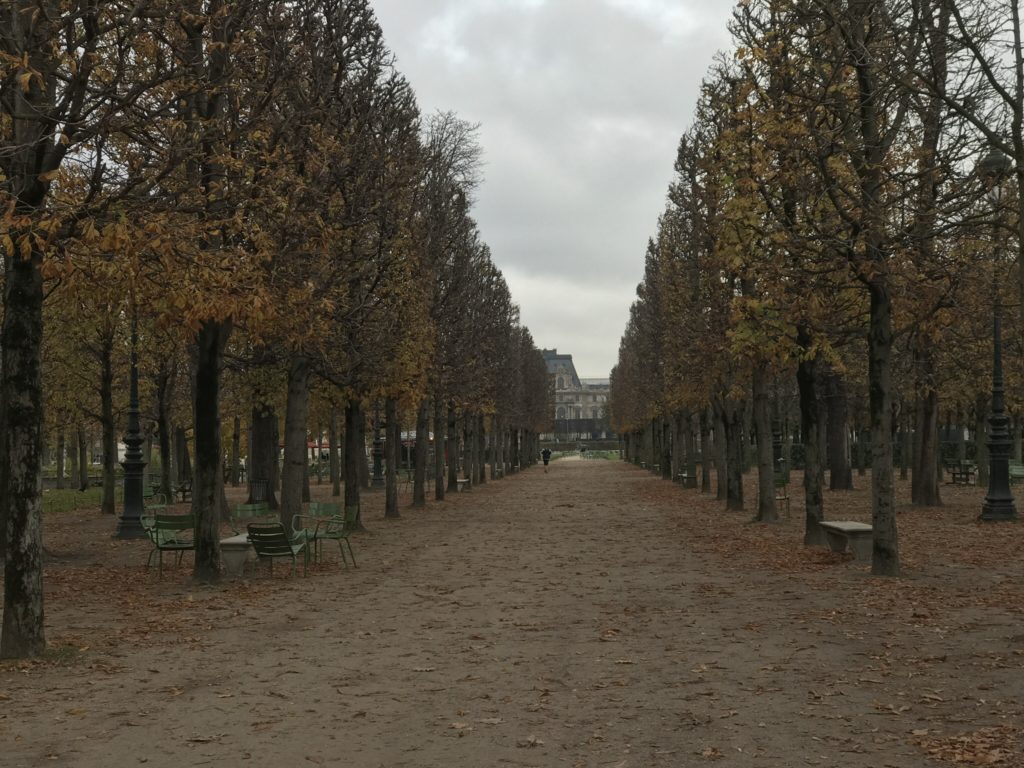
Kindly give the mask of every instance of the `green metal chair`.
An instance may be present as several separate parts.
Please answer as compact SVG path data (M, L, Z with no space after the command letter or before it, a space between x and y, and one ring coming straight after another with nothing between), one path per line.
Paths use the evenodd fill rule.
M292 575L294 575L296 562L300 553L303 557L303 575L306 575L309 556L306 538L302 537L290 538L283 524L279 523L252 523L247 526L248 538L258 558L268 560L271 576L274 558L290 558L292 565Z
M322 538L330 519L341 515L341 504L329 502L310 502L305 513L294 515L292 523L292 528L296 535L304 538L313 549L314 562L320 562L322 558Z
M181 563L184 552L195 549L195 530L196 524L194 515L168 514L160 512L147 512L142 517L142 524L153 545L147 560L147 568L151 566L153 553L158 553L158 573L162 578L162 555L164 551L177 552L177 564Z
M345 550L346 545L352 561L352 566L357 567L356 561L349 536L356 529L359 509L357 505L346 508L344 517L338 515L329 519L325 528L321 529L317 535L318 540L337 540L342 560L347 569L348 565Z

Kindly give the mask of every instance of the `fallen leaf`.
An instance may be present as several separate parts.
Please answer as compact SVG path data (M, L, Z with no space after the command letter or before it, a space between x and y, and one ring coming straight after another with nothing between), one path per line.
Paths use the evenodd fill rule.
M533 735L531 735L523 739L518 741L517 746L521 748L530 748L544 745L544 741Z

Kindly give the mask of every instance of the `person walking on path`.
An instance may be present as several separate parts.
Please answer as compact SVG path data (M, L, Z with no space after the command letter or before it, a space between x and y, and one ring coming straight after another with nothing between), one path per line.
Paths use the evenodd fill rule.
M544 470L547 474L547 468L549 464L552 451L548 448L544 448L541 453L542 458L545 469Z

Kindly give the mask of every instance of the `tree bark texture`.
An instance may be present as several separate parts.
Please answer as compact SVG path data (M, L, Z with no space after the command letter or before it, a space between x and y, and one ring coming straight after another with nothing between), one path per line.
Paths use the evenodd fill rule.
M84 491L88 488L89 478L90 456L89 438L84 426L80 424L77 429L78 457L79 455L78 468L78 486L80 491Z
M100 356L101 367L100 386L102 441L103 445L102 490L101 511L104 514L114 515L116 511L115 491L116 483L115 469L117 456L113 399L113 335L103 338Z
M4 312L0 344L2 359L0 366L0 401L3 405L3 480L5 485L4 598L3 622L0 631L0 658L21 658L41 655L45 650L41 509L42 489L41 455L42 451L43 401L41 358L43 323L43 284L41 272L42 254L33 252L30 258L7 260L4 293Z
M230 323L206 321L201 325L196 342L195 390L194 409L195 466L192 478L192 501L191 510L197 520L194 577L199 582L208 583L218 581L221 573L219 524L223 489L223 475L221 469L221 439L219 403L222 353L231 330Z
M413 484L413 492L412 507L417 508L422 508L426 506L426 486L429 437L430 401L425 398L419 405L416 412L416 434L414 447Z
M161 483L160 492L169 502L172 492L172 467L173 463L171 451L171 421L170 417L171 403L171 392L173 385L173 368L163 366L156 379L157 401L157 421L160 456L161 460L160 475Z
M363 432L361 426L365 419L361 403L354 399L347 403L345 411L345 456L344 505L346 510L360 505L361 480L361 471L360 464L366 465L365 446L362 441Z
M724 424L725 431L724 438L726 453L725 463L726 509L734 511L742 511L744 507L743 480L742 468L743 464L743 447L744 409L742 404L730 403L726 405Z
M400 517L398 502L398 482L399 460L401 441L401 426L398 415L398 403L394 398L390 397L385 400L385 421L386 429L385 452L385 517L389 519L396 519Z
M757 366L754 371L752 382L753 410L753 420L757 442L758 488L759 488L756 518L759 522L778 522L778 516L775 500L775 487L774 482L775 472L772 441L770 401L767 382L767 373L762 366Z
M839 373L831 370L826 378L828 461L830 473L830 490L852 490L853 486L848 435L849 431L848 414L847 389L845 381Z
M251 416L251 439L249 449L248 475L250 491L248 502L255 503L254 493L260 485L265 487L266 498L261 500L266 502L271 510L277 510L279 505L276 494L278 471L279 420L272 405L258 403L253 404Z
M434 477L435 499L440 501L445 499L445 468L446 446L446 422L445 405L440 398L435 397L433 409L434 437Z
M817 374L819 363L817 357L801 359L797 371L801 421L805 458L804 482L805 500L805 522L804 545L825 545L825 535L819 524L824 519L823 496L823 467L819 424L821 411L817 383ZM802 329L798 334L801 345L806 349L811 345L811 336Z
M298 354L291 360L288 371L284 439L284 452L281 479L281 493L279 519L287 531L291 532L293 517L303 512L302 500L304 485L308 479L308 456L307 452L308 434L308 412L310 369L308 359Z
M447 449L448 469L447 492L457 492L457 488L459 456L459 438L457 418L454 404L449 403L447 413Z
M240 474L241 476L240 464L241 420L239 416L235 416L233 420L232 446L231 450L230 467L230 481L232 487L238 487L240 483Z
M884 277L873 280L870 285L869 368L869 389L870 399L873 511L873 547L872 574L898 576L900 570L894 497L892 447L892 401L891 365L892 345L891 297Z
M704 409L700 415L700 422L699 426L700 432L701 466L701 493L710 493L712 486L711 475L712 477L712 465L713 455L711 443L711 432L709 424L710 419L708 409Z
M63 429L59 431L57 439L57 454L56 459L57 463L56 474L56 488L62 491L65 487L65 478L66 442L66 434ZM2 515L0 515L0 520L2 520Z
M915 370L918 374L917 391L919 395L916 417L917 431L920 436L919 449L915 458L912 481L912 503L917 506L941 506L938 471L939 463L939 400L932 373L932 356L929 351L921 349L915 356L916 360Z
M337 410L332 407L330 412L329 431L328 441L330 481L332 486L331 497L341 497L341 475L339 457L339 440L340 436Z

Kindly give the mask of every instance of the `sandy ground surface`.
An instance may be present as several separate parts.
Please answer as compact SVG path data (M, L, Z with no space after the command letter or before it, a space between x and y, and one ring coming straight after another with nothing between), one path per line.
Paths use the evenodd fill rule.
M946 764L1023 766L1024 643L1023 526L988 527L975 522L981 490L943 489L951 503L941 510L901 511L905 578L878 581L850 557L802 547L800 509L778 526L751 525L749 513L724 513L720 503L619 462L572 460L523 472L385 523L369 499L366 532L354 538L358 569L341 570L336 551L305 578L262 575L213 587L192 587L187 566L169 569L162 580L142 568L144 545L110 541L111 521L76 514L48 526L48 635L53 651L44 662L0 664L0 766L341 765L372 768L475 766L830 766L910 768ZM865 493L828 496L831 518L866 519Z

